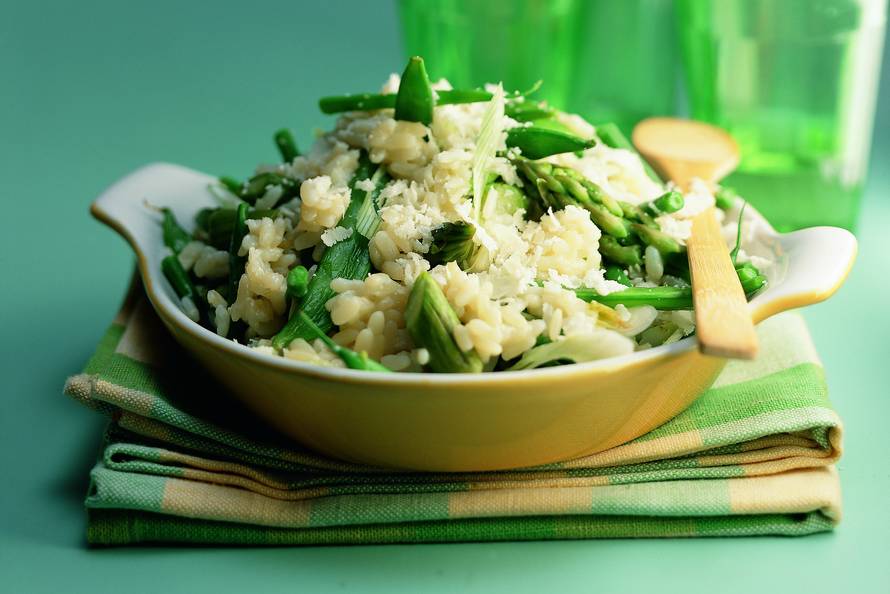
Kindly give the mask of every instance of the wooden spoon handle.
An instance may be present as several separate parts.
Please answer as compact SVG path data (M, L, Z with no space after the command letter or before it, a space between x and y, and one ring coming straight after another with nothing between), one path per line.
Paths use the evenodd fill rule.
M758 350L757 338L746 298L737 276L713 208L710 208L693 218L692 234L687 246L690 265L697 338L701 352L708 355L730 358L754 359Z

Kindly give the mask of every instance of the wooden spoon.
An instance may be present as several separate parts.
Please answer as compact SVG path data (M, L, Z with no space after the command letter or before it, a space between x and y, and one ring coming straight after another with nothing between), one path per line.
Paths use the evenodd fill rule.
M701 353L727 358L754 359L758 349L757 339L745 295L735 270L712 207L693 218L691 237L686 241L691 274L697 339ZM738 146L729 134L717 127L702 123L674 118L650 118L640 122L633 131L632 141L643 156L663 177L672 181L684 190L688 190L692 179L698 178L709 184L714 184L734 169L740 160Z

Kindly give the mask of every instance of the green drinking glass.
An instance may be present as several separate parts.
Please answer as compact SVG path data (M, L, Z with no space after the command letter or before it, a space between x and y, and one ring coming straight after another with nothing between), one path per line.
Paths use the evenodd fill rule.
M886 21L887 0L677 0L676 7L691 116L726 128L739 142L743 158L737 171L726 180L782 231L823 224L854 228L867 168Z
M506 90L526 90L540 80L544 83L536 98L545 99L557 107L565 108L571 86L576 76L576 61L581 22L580 17L583 0L400 0L399 4L405 49L408 55L422 55L432 78L445 77L456 87L476 88L487 82L503 82Z
M574 78L567 108L595 123L614 122L629 136L635 124L645 117L674 114L677 109L677 98L681 72L672 0L585 0L581 13L582 25L577 62L577 74Z

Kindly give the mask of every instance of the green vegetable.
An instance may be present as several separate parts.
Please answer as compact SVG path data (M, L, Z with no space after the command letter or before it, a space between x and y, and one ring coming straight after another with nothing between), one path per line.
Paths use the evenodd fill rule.
M686 249L674 239L661 231L640 223L633 223L631 226L633 230L645 244L654 246L662 255L666 255L674 253L682 253Z
M409 297L405 312L406 327L415 344L426 349L429 353L428 365L433 371L443 373L480 373L483 369L483 365L477 354L472 350L465 352L459 348L453 336L454 329L460 324L459 318L447 300L442 290L436 282L427 272L423 272L416 278Z
M214 209L204 209L197 214L196 221L197 225L204 233L203 239L210 245L218 249L228 250L231 236L237 217L237 208L216 208ZM274 218L279 215L276 209L260 209L250 208L245 218L250 219Z
M299 185L293 180L273 172L262 172L251 177L242 188L238 196L251 205L264 195L271 186L281 186L283 189L283 193L279 201L280 202L296 196L299 191Z
M533 125L511 128L507 133L507 146L518 148L524 157L533 160L541 159L551 155L569 152L577 152L590 148L596 144L596 140L586 140L574 135L564 132Z
M738 195L734 189L729 187L720 187L714 194L716 206L722 210L727 210L733 207L735 203L738 199Z
M523 101L513 101L506 104L506 115L517 121L524 122L533 121L551 118L555 116L557 111L543 102Z
M512 215L520 210L527 211L529 207L529 199L519 188L502 182L495 182L490 185L486 194L485 202L491 199L496 195L497 202L494 207L494 212L503 214Z
M682 209L685 203L683 195L679 192L672 190L663 194L646 205L645 208L655 216L663 214L672 213L676 212Z
M178 223L171 209L167 208L162 208L162 233L164 244L173 251L174 254L179 254L182 249L192 240L191 235L182 227Z
M329 285L334 278L364 279L370 271L371 266L368 248L368 238L355 231L359 213L366 198L374 200L376 195L388 179L382 172L377 176L366 154L362 152L357 170L350 184L352 190L350 203L338 226L354 230L350 236L328 248L324 253L313 276L310 280L307 292L300 305L300 309L325 333L333 326L329 314L324 304L335 294ZM282 329L272 339L273 346L278 349L286 348L295 338L313 338L313 330L306 324L301 316L292 315ZM370 178L375 181L375 188L369 197L365 191L355 187L356 182Z
M184 269L179 261L178 257L174 255L169 255L162 260L161 265L162 271L170 283L177 295L181 298L191 298L197 305L197 292L188 274Z
M334 114L349 111L369 111L381 109L392 108L396 106L396 94L377 94L364 93L358 94L325 97L319 100L319 107L324 114ZM492 94L482 90L472 89L470 90L445 90L435 91L437 105L471 103L490 101Z
M319 99L319 107L324 114L332 114L350 111L369 111L381 109L392 108L396 106L396 94L381 94L361 93L326 97ZM491 101L492 93L479 89L435 90L435 105L474 103ZM521 93L513 93L509 97L519 97Z
M576 295L581 299L588 302L594 301L613 308L619 304L629 307L648 305L652 306L659 310L693 310L692 287L684 287L660 286L658 287L632 287L605 295L598 294L594 289L586 288L575 289ZM749 298L766 285L767 280L756 267L749 263L737 265L736 270L745 293Z
M612 148L628 150L635 153L639 156L646 174L655 182L662 185L664 182L646 160L642 158L627 138L614 123L599 124L595 127L597 136L603 143Z
M515 159L514 162L520 173L537 191L532 193L532 197L542 203L543 209L560 210L571 204L586 209L597 226L606 233L621 238L628 236L628 225L613 211L622 212L618 204L604 193L599 186L566 168L552 166L551 164L534 162L526 159Z
M309 277L309 272L304 266L298 265L291 269L288 274L286 280L287 286L286 291L286 295L292 299L297 301L303 298L308 293Z
M305 312L299 311L297 315L316 337L322 340L326 346L344 362L348 368L353 369L369 371L386 372L391 372L391 370L383 365L369 358L365 352L359 353L337 344L320 329Z
M736 271L743 289L746 295L750 295L758 291L766 285L767 280L753 264L749 263L745 263L736 266Z
M241 182L236 179L229 176L222 176L218 178L220 183L224 186L231 192L237 196L242 192L243 186L242 182Z
M275 133L274 138L275 143L278 148L285 163L291 163L300 153L297 147L295 140L291 131L287 129L280 129Z
M356 216L355 231L366 238L370 240L376 232L381 222L377 200L377 195L380 189L387 184L390 179L384 167L379 167L370 179L374 183L376 190L365 195L361 205Z
M504 120L504 95L500 86L492 97L486 108L472 157L472 202L476 219L481 221L482 203L486 193L485 189L489 176L489 171L492 162L496 156L497 148L503 128Z
M629 307L634 307L646 305L650 305L659 310L687 310L692 309L692 289L688 288L660 286L661 287L632 287L605 295L598 294L595 290L586 288L575 289L576 296L585 301L594 301L613 308L619 304Z
M465 222L450 222L442 225L434 230L432 234L433 239L427 254L427 259L432 266L449 262L454 260L462 270L481 270L488 264L487 249L473 241L476 230L474 226Z
M430 81L425 68L423 59L415 56L410 59L402 75L395 105L395 119L404 121L419 122L426 125L430 125L433 119L434 101Z
M229 293L232 303L236 297L241 277L243 274L247 258L238 254L244 238L248 234L248 229L246 224L247 214L249 207L247 203L240 203L237 209L229 244Z
M633 344L629 339L611 332L598 332L589 334L576 334L568 336L556 341L533 347L524 353L518 362L507 369L513 371L542 367L565 361L577 363L587 362L614 356L618 353L625 354L633 352Z
M640 223L656 230L660 228L652 216L639 206L623 201L618 201L621 207L625 217L630 221Z
M738 253L741 247L743 219L745 209L748 202L744 202L740 210L737 225L736 241L734 247L730 253L731 259L734 265L736 262Z
M603 257L617 264L620 264L628 267L642 264L642 251L640 245L634 245L622 246L615 238L608 235L603 235L600 239L599 250Z
M604 277L605 279L615 281L629 287L632 284L625 270L615 265L609 265L605 268Z

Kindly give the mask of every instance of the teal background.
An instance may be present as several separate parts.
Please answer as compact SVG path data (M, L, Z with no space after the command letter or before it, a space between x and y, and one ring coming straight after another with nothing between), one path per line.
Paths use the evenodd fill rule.
M88 470L98 447L103 420L61 395L64 377L80 370L117 308L134 260L123 241L87 216L88 203L109 183L143 163L164 159L206 171L244 175L256 162L276 158L269 134L280 125L293 126L305 146L313 128L331 123L315 109L319 94L373 89L402 64L395 8L388 2L294 2L136 3L88 1L73 3L32 1L0 4L0 223L0 343L3 384L0 390L0 463L5 479L0 491L0 592L99 592L293 591L460 592L610 591L709 592L793 591L888 592L890 581L890 463L890 395L887 386L890 280L890 57L885 59L871 170L860 226L860 258L846 286L829 302L808 309L806 315L826 367L834 401L847 426L846 452L840 465L846 518L836 532L802 539L639 540L286 549L141 548L91 551L85 547L82 503Z

